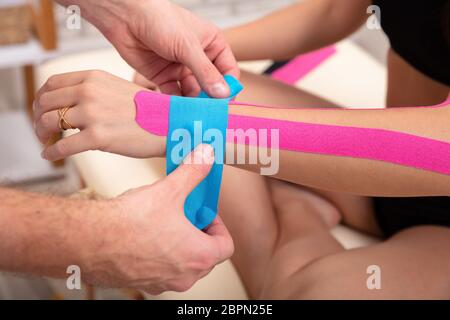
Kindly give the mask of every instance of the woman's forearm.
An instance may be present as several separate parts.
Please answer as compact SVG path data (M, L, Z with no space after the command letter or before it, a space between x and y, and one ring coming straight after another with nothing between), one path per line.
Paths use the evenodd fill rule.
M406 107L383 109L352 110L348 109L304 109L257 106L232 101L224 105L222 99L207 107L202 99L176 98L142 90L135 97L137 113L136 120L140 127L153 135L163 137L168 136L178 147L166 151L168 157L178 156L179 147L189 149L191 141L206 140L211 142L219 152L218 157L222 157L220 141L224 141L224 134L215 135L217 128L226 128L226 143L225 163L297 183L327 190L370 196L427 196L450 195L450 132L448 128L450 116L448 101L439 106L427 107ZM191 132L172 130L176 128L190 128ZM171 119L183 119L175 124L169 125ZM228 122L222 122L227 115ZM229 112L223 113L224 107Z
M293 109L264 108L253 106L230 105L229 127L240 126L258 126L258 121L249 122L253 116L258 119L281 120L276 123L264 122L264 127L268 129L278 129L280 139L278 171L275 176L285 180L322 189L371 196L413 196L450 195L450 133L448 129L450 114L450 106L435 108L398 108L378 110ZM260 172L262 167L268 167L259 161L255 164L237 165L245 169ZM427 154L430 144L439 147L441 143L444 149L437 149L445 158L433 159L439 155ZM228 144L226 152L234 152L235 146ZM371 139L384 139L388 142L383 146L380 141L371 141ZM246 146L247 155L256 149ZM291 127L283 125L283 121L288 121ZM317 135L310 134L310 130L317 131ZM283 142L288 137L293 140ZM322 127L314 127L314 125L325 125ZM334 136L327 136L331 131ZM333 152L341 153L334 156ZM237 116L239 120L232 120ZM300 124L297 128L294 123ZM350 133L351 137L344 136ZM278 160L272 157L271 161Z
M362 23L366 16L366 10L371 1L365 0L307 0L284 9L251 23L224 31L225 35L232 48L237 60L245 60L268 59L278 60L291 58L298 54L314 50L336 42L344 38L357 29Z
M265 173L298 183L325 189L362 195L389 196L450 195L450 132L449 128L450 110L448 103L433 107L394 108L379 110L293 109L268 108L241 104L224 100L209 100L170 96L144 90L133 84L104 73L95 73L86 82L78 85L75 95L72 87L50 91L42 95L36 108L36 133L44 144L53 133L60 131L57 109L62 105L73 105L72 100L62 103L65 97L78 97L77 105L71 108L68 116L70 123L82 131L46 147L43 153L44 157L53 161L88 150L100 150L140 158L163 156L165 152L165 137L169 131L169 120L177 116L183 120L174 127L182 129L178 134L186 134L185 129L193 127L197 120L205 119L205 129L227 128L226 119L228 113L228 129L246 130L273 129L279 134L279 146L272 144L274 152L280 151L280 162L277 157L258 159L257 165L243 165L248 170L264 170L266 160L275 160L276 169ZM87 73L60 74L61 79L72 76L79 81ZM239 146L247 143L231 140ZM223 141L222 131L217 140ZM261 145L259 139L252 145ZM216 126L214 121L218 121L220 125ZM226 157L233 153L227 152Z

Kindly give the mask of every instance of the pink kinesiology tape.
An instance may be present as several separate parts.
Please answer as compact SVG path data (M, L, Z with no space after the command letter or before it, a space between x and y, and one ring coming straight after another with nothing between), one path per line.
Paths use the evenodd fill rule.
M283 150L334 156L348 157L380 161L411 167L447 175L450 175L450 143L405 133L389 130L343 126L316 124L237 115L229 115L228 129L256 130L261 129L268 129L268 141L270 141L270 129L277 129L279 134L279 149ZM140 91L135 98L137 112L136 121L142 128L155 135L166 136L168 131L168 118L170 106L170 96L144 91ZM449 99L446 102L435 107L441 107L450 103ZM241 103L230 102L230 104L246 105ZM228 136L227 141L232 142Z

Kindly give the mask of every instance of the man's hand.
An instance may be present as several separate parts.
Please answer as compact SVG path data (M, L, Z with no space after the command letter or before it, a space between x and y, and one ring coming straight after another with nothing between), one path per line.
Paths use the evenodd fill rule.
M62 5L77 4L81 7L83 16L97 27L109 40L128 63L149 80L157 84L162 92L170 94L194 96L198 95L201 86L211 96L218 98L225 98L229 96L229 89L222 77L227 73L239 78L239 70L234 57L220 30L212 24L194 15L188 11L165 0L145 0L137 1L125 0L121 1L109 0L58 0Z
M184 216L183 210L185 199L191 191L209 172L210 166L214 160L213 152L210 146L198 147L189 158L191 164L183 164L167 178L151 186L142 187L128 192L111 202L112 212L105 212L105 218L109 220L97 226L99 233L94 234L87 228L86 241L91 244L81 271L84 275L83 279L89 283L112 287L123 287L141 289L152 294L158 294L167 291L186 291L198 280L210 272L215 265L224 261L232 255L234 249L232 240L225 226L219 218L203 232L195 228Z
M188 159L196 159L188 164L183 164L168 177L150 186L143 187L130 191L115 199L102 201L57 198L0 188L0 226L7 226L0 229L0 270L42 276L64 278L68 276L66 270L71 265L79 265L81 272L81 280L85 283L107 287L136 288L152 294L157 294L167 291L186 291L198 280L210 272L215 265L229 258L234 250L232 240L226 228L218 217L204 232L197 229L184 217L184 203L188 194L208 173L213 160L212 149L209 145L195 150Z

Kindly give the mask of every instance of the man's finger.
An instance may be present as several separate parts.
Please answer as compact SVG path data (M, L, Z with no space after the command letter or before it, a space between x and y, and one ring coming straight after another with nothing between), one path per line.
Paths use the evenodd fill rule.
M214 64L221 74L225 75L226 74L231 75L238 79L240 78L240 70L237 64L237 62L232 52L230 47L227 45L217 56L214 60Z
M185 50L186 53L181 57L183 61L180 61L183 63L192 71L202 88L207 92L209 96L216 98L227 98L230 94L230 90L224 79L222 74L217 69L207 56L201 46L195 46L190 48Z
M153 91L156 91L158 88L157 84L152 81L149 80L141 74L136 72L132 81L138 85Z
M180 81L182 92L184 96L193 97L197 97L199 94L201 90L200 86L195 78L195 77L192 73Z
M170 192L174 192L182 198L183 204L185 199L190 193L210 172L214 159L214 153L213 148L209 145L205 145L201 144L192 153L188 155L180 166L164 180L168 188L171 188Z
M234 251L234 246L233 241L230 234L225 225L218 215L213 222L205 231L208 236L210 236L209 240L215 248L215 249L218 254L218 263L222 262L230 258Z
M181 90L177 81L168 81L170 82L163 83L159 85L159 88L161 92L165 94L172 95L181 96Z

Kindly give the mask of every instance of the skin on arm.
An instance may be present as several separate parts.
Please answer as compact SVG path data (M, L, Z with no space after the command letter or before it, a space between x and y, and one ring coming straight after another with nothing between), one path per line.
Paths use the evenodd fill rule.
M408 196L431 195L450 195L450 176L432 172L380 161L297 152L280 150L280 171L276 177L299 184L331 191L370 196ZM314 124L379 129L405 133L433 139L445 142L450 142L450 133L448 129L448 120L450 116L450 105L438 108L397 108L377 110L298 109L266 108L255 106L230 105L230 114ZM242 165L238 166L256 172L260 170L261 164L256 165ZM354 139L364 139L363 135ZM232 144L226 148L235 148Z
M0 188L0 248L0 269L7 271L40 275L61 278L65 276L66 268L70 265L75 264L79 265L82 259L79 245L83 242L87 253L90 249L92 239L81 234L83 230L91 228L96 229L95 222L101 222L105 224L106 230L111 223L106 220L101 221L101 213L107 209L106 204L99 201L86 201L60 198L28 193L12 189ZM79 229L84 220L85 227ZM83 219L84 215L89 216L89 219Z
M238 61L264 59L281 60L291 58L298 54L315 50L341 40L359 28L367 17L366 9L372 2L368 0L307 0L278 11L254 22L226 30L225 36L233 51Z

